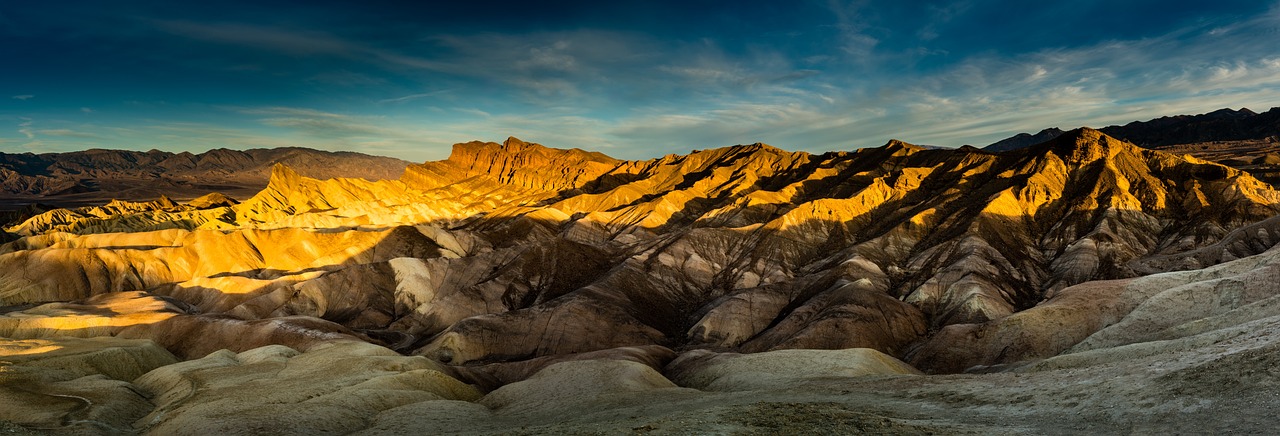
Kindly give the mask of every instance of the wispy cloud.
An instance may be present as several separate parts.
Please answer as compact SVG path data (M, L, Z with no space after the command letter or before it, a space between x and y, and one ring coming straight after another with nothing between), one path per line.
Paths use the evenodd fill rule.
M153 85L164 92L132 92L154 84L121 79L118 84L138 87L120 95L95 89L99 97L76 104L33 108L9 136L16 140L47 141L45 146L92 143L87 134L134 147L245 147L295 145L389 153L413 159L443 157L451 143L474 139L497 140L510 134L552 146L600 149L620 157L645 158L668 152L760 141L792 149L827 150L879 145L889 138L941 145L982 144L1019 132L1054 126L1103 125L1172 114L1206 112L1225 106L1262 110L1280 100L1280 49L1275 48L1280 10L1231 24L1230 8L1201 7L1213 16L1202 20L1176 20L1127 33L1098 28L1098 37L1053 39L1054 46L1010 43L1007 31L977 28L993 16L991 2L963 1L909 8L910 19L869 0L828 0L786 7L776 24L759 22L759 12L710 8L703 26L675 31L689 18L581 21L574 17L530 24L475 26L468 22L428 27L415 19L380 21L373 27L361 20L382 14L363 9L310 10L281 19L241 17L242 22L215 21L199 16L148 18L148 11L127 8L107 26L95 16L74 17L87 28L60 48L76 52L90 36L111 39L107 47L136 47L136 52L91 52L106 60L120 53L162 74L137 76L183 78ZM127 113L135 115L116 129L82 123ZM1043 13L1026 19L1030 22L1076 4L1028 8ZM49 44L61 44L61 27L49 25ZM239 107L215 106L200 102L238 100ZM114 104L129 99L157 100L162 96L169 102ZM206 80L213 86L193 90L189 83ZM760 23L752 32L742 32L742 23ZM1103 2L1089 1L1084 9L1104 7Z
M19 127L18 132L24 136L29 139L35 139L35 133L32 128L34 121L29 118L22 118L22 122L18 124Z
M35 132L43 135L78 138L101 138L98 135L90 133L77 131L69 129L42 129Z
M1174 114L1203 113L1223 107L1265 109L1280 100L1280 51L1267 41L1280 25L1274 14L1230 26L1226 29L1183 28L1158 37L1129 40L1114 40L1077 48L1052 48L1019 55L984 54L969 58L928 75L895 79L893 87L867 92L855 81L819 75L803 85L760 87L722 96L715 104L696 107L654 106L612 123L584 141L604 141L622 145L622 150L634 147L699 147L763 141L790 148L817 150L842 149L879 145L890 138L940 145L985 144L1021 131L1034 132L1046 127L1102 126ZM733 68L669 68L665 71L707 82L739 81L743 77Z
M119 132L121 137L131 141L137 147L143 148L203 150L226 147L235 148L271 148L302 145L298 141L266 135L250 130L199 122L187 122L152 120L143 120L144 123L126 132Z
M455 111L466 114L481 117L488 118L493 116L490 113L482 110L471 108L454 108Z
M95 111L94 109L87 107L81 107L80 110L82 113L86 113L86 114L90 113L94 113Z
M287 128L312 136L330 138L342 138L356 136L378 135L386 133L385 129L371 122L372 118L347 115L304 108L278 107L268 107L266 108L251 108L239 110L242 114L266 116L258 120L262 123L269 126Z
M301 108L274 106L272 107L250 108L232 108L243 114L256 115L281 116L334 119L343 119L351 117L346 115L306 108Z
M345 119L289 117L290 118L267 118L262 120L263 123L271 126L295 129L310 135L325 137L346 136L377 135L384 132L377 126Z
M61 151L45 142L40 140L35 140L24 143L22 147L29 152L37 153Z
M379 103L398 103L435 96L439 95L446 92L444 89L430 92L413 94L389 99L379 100Z
M649 63L657 60L658 43L647 36L622 32L583 29L570 31L538 32L516 34L486 33L467 35L438 35L426 38L431 50L422 54L404 53L375 50L373 55L393 67L418 69L513 86L538 99L549 97L580 98L586 94L584 88L591 89L619 80L626 84L643 73Z
M866 32L868 20L861 16L861 11L866 7L868 2L864 0L851 1L829 0L829 7L836 19L836 27L839 33L839 49L846 55L856 58L864 58L870 55L873 49L881 42Z
M342 114L306 108L284 107L267 107L263 108L240 108L237 113L255 116L257 122L263 125L284 130L283 135L255 133L260 136L278 139L290 138L293 145L305 146L333 150L350 150L378 154L387 154L415 160L438 159L447 156L449 139L435 131L413 126L409 122L391 120L384 117Z

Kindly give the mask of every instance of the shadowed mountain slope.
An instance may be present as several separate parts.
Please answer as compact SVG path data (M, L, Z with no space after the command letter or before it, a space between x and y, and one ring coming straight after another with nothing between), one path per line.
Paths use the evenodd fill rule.
M1264 141L1269 138L1280 137L1280 108L1275 108L1260 114L1244 108L1238 110L1222 109L1205 114L1168 116L1145 121L1136 121L1123 125L1113 125L1098 129L1107 135L1136 144L1141 147L1159 149L1188 144L1233 143L1245 141ZM999 152L1023 148L1052 139L1063 133L1059 128L1048 128L1032 136L1023 132L981 148L986 151Z
M813 155L754 143L633 162L519 141L457 144L448 160L410 165L397 180L305 177L287 165L272 165L266 188L240 203L213 194L183 204L165 199L47 211L4 230L11 240L0 245L0 377L0 430L10 422L44 430L165 434L237 432L493 433L521 428L533 432L672 430L752 431L786 426L818 432L1044 432L1056 429L1254 431L1273 426L1270 417L1280 292L1276 278L1280 193L1246 173L1194 158L1141 148L1094 130L1076 129L1034 146L1004 153L929 149L895 140L876 148ZM1245 411L1243 419L1215 420L1224 410ZM1230 384L1239 373L1252 374L1257 384ZM1000 372L925 377L925 373Z
M1257 178L1273 185L1280 184L1280 107L1261 114L1243 108L1239 110L1222 109L1206 114L1163 117L1147 121L1136 121L1122 126L1114 125L1099 129L1108 135L1145 147L1177 154L1187 154L1249 172ZM1022 133L984 147L984 151L997 152L1013 150L1044 142L1061 134L1061 130L1051 128L1034 135Z
M1023 148L1042 143L1053 139L1061 135L1065 132L1055 127L1045 129L1035 134L1021 133L994 143L982 148L983 151L994 152L1000 152L1014 150Z
M393 338L398 346L454 364L505 362L628 346L655 345L753 352L792 348L871 348L898 356L942 326L997 320L1034 306L1065 287L1093 280L1133 277L1150 270L1130 267L1145 258L1165 259L1219 242L1232 229L1276 215L1280 194L1242 172L1208 162L1146 150L1087 128L1017 152L993 154L972 150L931 150L894 140L879 148L811 155L754 143L644 161L619 161L597 153L552 149L519 141L458 144L448 160L410 166L400 180L310 179L277 164L266 190L240 204L184 211L153 205L92 211L92 227L67 214L36 218L7 230L29 237L9 245L0 297L10 304L85 298L98 293L138 289L182 299L218 272L278 271L234 286L314 292L273 294L270 305L224 292L205 293L195 304L252 319L287 314L313 316ZM195 257L274 252L281 231L308 247L337 235L413 241L370 257L359 253L376 245L356 245L300 263L282 263L261 256L221 267L190 267ZM30 278L11 274L63 264L69 273ZM341 298L325 286L368 276ZM92 232L170 228L183 233L146 233L116 236ZM49 259L69 255L81 260L51 263Z
M1200 115L1183 115L1163 117L1145 121L1136 121L1123 125L1109 126L1100 130L1112 136L1126 140L1143 147L1154 148L1183 144L1261 139L1274 136L1280 136L1280 108L1274 108L1260 114L1245 108L1237 110L1223 109Z

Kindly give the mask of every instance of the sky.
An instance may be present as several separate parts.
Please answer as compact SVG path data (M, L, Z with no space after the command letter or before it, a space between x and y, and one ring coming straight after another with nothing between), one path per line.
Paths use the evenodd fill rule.
M481 140L499 142L509 136L560 148L578 147L632 160L759 141L786 149L818 152L880 146L890 139L937 146L984 145L1015 134L1051 127L1105 126L1168 115L1205 113L1225 107L1263 111L1280 104L1280 0L876 1L587 1L545 2L207 1L0 1L0 152L57 152L96 148L180 151L297 146L388 155L418 162L446 158L453 143Z

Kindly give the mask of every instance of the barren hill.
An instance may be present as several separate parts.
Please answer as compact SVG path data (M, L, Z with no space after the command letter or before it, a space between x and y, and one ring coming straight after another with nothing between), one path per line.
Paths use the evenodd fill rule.
M727 429L754 429L751 419L782 413L756 403L759 396L808 404L786 420L797 425L848 423L847 432L873 421L903 431L988 431L948 402L963 397L1035 433L1066 424L1094 427L1118 399L1171 395L1177 388L1212 389L1212 381L1244 363L1197 367L1224 357L1202 352L1216 346L1265 351L1280 341L1232 333L1279 326L1267 302L1280 293L1271 280L1280 193L1247 173L1196 158L1145 149L1091 129L1077 129L1035 146L1005 153L929 149L894 140L880 147L815 155L753 143L635 162L519 141L458 143L448 160L410 165L398 180L315 179L277 163L264 190L238 204L217 201L128 203L48 212L6 229L20 238L0 248L0 336L29 342L67 336L91 338L62 344L23 343L10 348L58 346L89 360L96 349L130 357L147 375L121 371L113 378L156 400L94 398L93 404L136 404L111 422L162 434L184 428L229 432L266 419L293 431L321 431L318 418L345 432L446 431L443 422L465 422L471 431L506 431L516 422L550 432L590 429L678 428L694 409L719 415ZM1019 374L921 377L920 368L930 373L1024 371L1036 409L1020 409L1010 390ZM1102 391L1071 384L1065 367L1128 380L1128 388ZM72 375L42 377L34 389L85 396L95 386ZM1160 405L1116 417L1154 429L1181 406ZM937 409L932 422L916 419L920 403Z
M1187 154L1249 172L1258 178L1274 185L1280 182L1280 107L1259 114L1243 107L1238 110L1222 109L1205 114L1169 116L1146 121L1137 121L1122 125L1114 125L1098 129L1106 134L1141 146L1171 153ZM987 146L982 149L993 153L1014 150L1047 141L1064 132L1056 128L1048 128L1034 135L1020 133Z

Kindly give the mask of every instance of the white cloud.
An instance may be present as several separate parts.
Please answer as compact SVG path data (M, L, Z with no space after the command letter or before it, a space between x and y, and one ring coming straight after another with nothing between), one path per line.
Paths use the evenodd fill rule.
M12 99L23 100L23 101L28 100L34 98L34 95L24 94L26 95L16 95L11 97Z
M87 107L81 107L80 110L83 113L93 113L96 111L91 108Z

